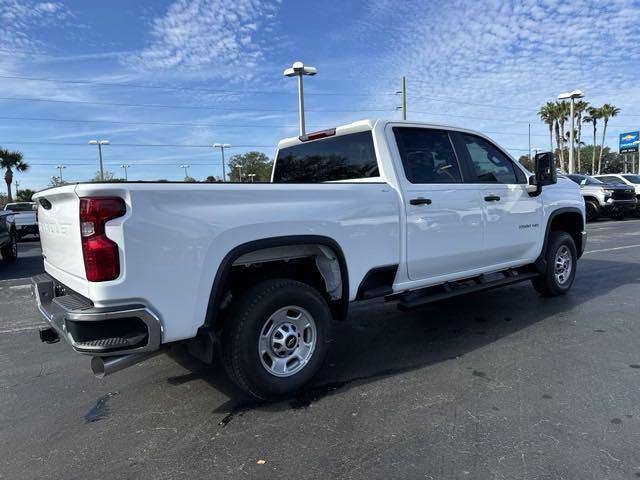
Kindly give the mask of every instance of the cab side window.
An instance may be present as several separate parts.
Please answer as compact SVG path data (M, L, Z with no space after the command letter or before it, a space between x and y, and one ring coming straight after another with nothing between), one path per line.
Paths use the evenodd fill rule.
M473 135L464 133L460 133L460 139L469 157L471 165L476 177L472 182L483 183L515 184L524 183L524 174L517 171L513 162L496 147L489 142L480 137Z
M407 180L414 184L425 184L460 183L462 179L457 159L447 131L419 128L396 127L393 129Z

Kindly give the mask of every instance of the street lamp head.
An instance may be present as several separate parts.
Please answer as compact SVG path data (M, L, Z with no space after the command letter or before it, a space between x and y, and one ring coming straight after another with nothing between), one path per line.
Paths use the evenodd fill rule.
M98 143L98 141L96 140L91 140L87 143L90 145L97 145Z
M231 146L231 145L226 143L222 144L220 143L216 143L212 145L214 146L212 147L217 148L230 148Z
M180 165L181 168L187 168L191 165L185 164Z
M577 89L570 92L568 92L562 93L557 96L558 100L575 99L584 97L584 93L580 90Z
M90 140L88 143L88 144L93 145L99 145L97 144L104 145L108 145L110 142L107 140Z
M101 140L98 142L102 145L108 145L110 144L109 140Z
M286 77L291 77L299 75L305 75L312 76L317 74L317 70L315 67L305 66L302 61L297 61L293 63L292 67L285 69L283 73Z
M121 164L120 167L123 168L129 168L132 166L128 164Z

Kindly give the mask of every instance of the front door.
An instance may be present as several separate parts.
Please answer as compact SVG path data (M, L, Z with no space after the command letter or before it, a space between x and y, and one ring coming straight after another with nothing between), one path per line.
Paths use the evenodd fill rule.
M485 220L484 245L484 255L489 265L498 267L506 263L534 260L537 255L543 233L542 216L542 202L540 196L531 196L526 190L527 179L523 171L502 151L486 139L472 134L462 133L455 133L456 145L461 160L467 162L476 178L471 180L479 189Z

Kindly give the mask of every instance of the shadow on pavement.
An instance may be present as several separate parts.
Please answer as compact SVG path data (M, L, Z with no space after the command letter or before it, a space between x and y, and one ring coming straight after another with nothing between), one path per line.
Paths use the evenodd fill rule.
M170 355L191 373L167 379L169 385L179 385L201 378L228 396L229 400L216 408L213 413L227 413L221 425L225 425L235 416L256 408L267 411L279 411L292 408L304 408L320 398L384 378L419 369L442 362L455 361L468 353L547 319L561 320L571 309L594 298L606 296L613 289L640 281L640 271L635 264L601 260L583 259L580 263L575 285L567 296L555 298L541 298L527 282L510 287L455 298L408 312L400 312L392 305L380 300L352 304L348 321L333 324L333 341L324 366L310 387L289 399L273 403L261 402L249 397L234 386L224 373L220 364L208 367L180 351L173 351ZM473 371L474 375L483 376L483 372Z

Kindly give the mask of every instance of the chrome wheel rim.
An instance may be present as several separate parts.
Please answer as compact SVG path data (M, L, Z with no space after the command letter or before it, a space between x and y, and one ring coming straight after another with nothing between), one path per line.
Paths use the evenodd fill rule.
M306 366L312 357L316 347L317 337L317 331L315 322L309 311L297 306L286 306L273 313L263 325L258 342L258 353L264 368L271 374L278 377L288 377L296 374Z
M562 245L558 250L555 257L554 268L554 272L556 280L558 284L563 285L569 280L572 270L572 258L571 253L569 249L566 245Z

